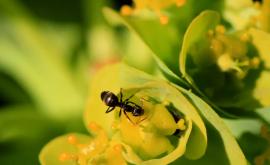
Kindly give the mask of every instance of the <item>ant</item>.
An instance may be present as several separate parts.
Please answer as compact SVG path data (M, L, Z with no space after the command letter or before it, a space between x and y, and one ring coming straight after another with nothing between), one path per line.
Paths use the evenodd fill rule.
M128 119L128 120L132 122L127 114L127 112L133 113L131 114L134 116L140 116L144 115L144 110L142 107L131 101L129 101L134 95L134 94L127 98L128 99L123 100L123 97L122 88L120 88L120 98L117 97L113 92L107 91L103 91L101 94L101 100L108 106L109 106L107 110L106 109L106 113L108 113L112 111L117 107L120 107L119 118L121 115L122 111Z

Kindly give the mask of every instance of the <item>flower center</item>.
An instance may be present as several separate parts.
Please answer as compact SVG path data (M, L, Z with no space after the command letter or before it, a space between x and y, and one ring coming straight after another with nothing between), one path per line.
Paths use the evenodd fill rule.
M243 79L247 74L248 70L253 69L257 69L260 64L260 59L255 55L257 54L250 54L248 48L249 50L248 45L250 41L250 39L249 35L245 32L240 35L235 35L225 34L226 30L224 26L218 25L215 30L216 31L210 30L208 33L210 41L210 49L212 52L216 61L216 63L219 68L222 72L229 72L235 74L238 79Z

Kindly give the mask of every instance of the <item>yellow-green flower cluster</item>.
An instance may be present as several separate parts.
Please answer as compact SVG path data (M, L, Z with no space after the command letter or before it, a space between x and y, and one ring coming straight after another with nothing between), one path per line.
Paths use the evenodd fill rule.
M183 6L186 2L185 1L187 0L134 0L134 6L132 9L130 6L126 5L122 6L121 11L122 14L126 16L138 13L139 12L142 10L149 9L153 11L159 16L160 22L162 24L167 24L169 20L168 16L167 16L161 11L173 5L175 5L179 7Z
M124 164L128 163L139 164L152 164L156 163L167 164L174 161L184 154L192 159L201 157L205 153L207 139L206 134L206 130L202 120L193 106L177 89L162 81L148 79L142 80L146 82L140 84L135 81L128 81L121 78L122 71L131 72L130 74L134 74L132 69L120 64L110 66L106 67L99 72L93 80L88 105L85 115L85 124L92 136L87 136L79 134L73 134L64 136L54 140L45 147L41 153L40 158L42 164L55 164L59 163L70 164L100 164L102 162L106 164ZM100 93L104 90L108 90L118 94L121 86L123 89L124 98L134 94L130 101L134 102L142 107L144 111L144 115L140 116L134 116L130 113L119 115L120 108L117 108L109 114L105 113L106 109L106 105L100 100ZM200 141L197 146L197 151L195 152L190 149L186 149L192 128L194 128L192 135L197 137L189 140L191 142L198 139L199 137ZM140 78L134 75L135 80Z

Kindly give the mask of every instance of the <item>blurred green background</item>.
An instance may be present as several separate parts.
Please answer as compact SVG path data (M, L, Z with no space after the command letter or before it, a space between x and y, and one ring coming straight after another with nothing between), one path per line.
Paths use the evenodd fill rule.
M82 119L82 115L85 105L88 91L88 87L91 82L91 75L95 73L101 66L114 62L119 61L124 53L127 57L125 61L150 72L153 72L153 61L150 56L145 56L145 54L149 54L148 50L140 43L136 37L127 33L127 30L117 27L113 29L104 21L101 10L105 6L110 6L118 10L123 3L130 4L130 1L109 0L49 0L45 1L29 0L0 0L0 160L1 164L38 164L38 154L42 147L50 140L59 135L69 132L86 132ZM142 57L134 56L132 49L135 43L141 48L139 53ZM139 59L145 62L135 62Z
M21 164L39 164L38 155L41 149L47 142L60 135L71 132L87 133L82 118L88 94L88 87L91 82L91 77L101 66L123 60L130 65L150 73L156 73L156 66L152 58L150 51L135 34L131 34L124 28L119 26L113 27L109 26L102 16L102 7L108 6L118 10L124 4L131 4L131 0L49 0L45 1L37 0L0 0L0 164L8 165ZM252 134L244 134L240 137L242 133L247 131L241 129L246 127L250 122L235 123L227 121L234 134L238 136L242 148L247 156L253 157L262 152L261 148L265 148L265 141ZM187 22L181 23L184 32L186 27L195 15L205 8L211 8L210 0L207 0L206 6L197 6L196 0L194 8L199 12L191 15ZM254 126L255 134L259 134L260 124L255 122ZM250 150L249 144L255 140L259 144Z

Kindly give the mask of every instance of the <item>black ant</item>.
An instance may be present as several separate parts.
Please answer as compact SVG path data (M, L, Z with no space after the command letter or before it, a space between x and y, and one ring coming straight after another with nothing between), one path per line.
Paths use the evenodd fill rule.
M132 122L127 114L127 112L133 113L131 114L134 116L141 116L144 114L144 110L142 107L131 101L129 101L134 95L134 94L127 98L128 99L123 100L123 98L122 87L120 90L120 98L117 97L113 92L107 91L103 91L101 94L101 98L104 103L108 106L109 106L107 110L106 109L106 113L108 113L112 111L117 107L120 107L119 116L120 117L122 112L123 110L123 112L128 119L128 120Z

